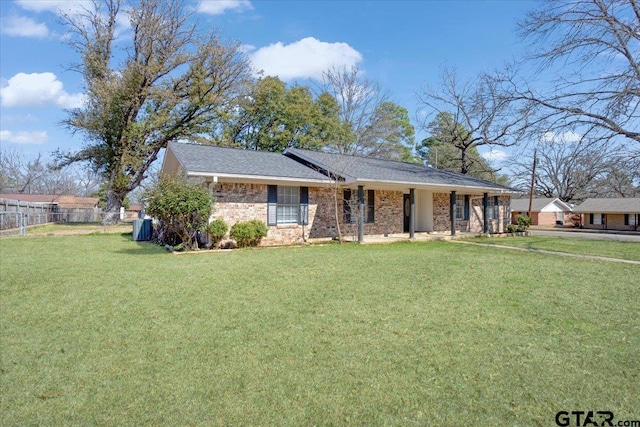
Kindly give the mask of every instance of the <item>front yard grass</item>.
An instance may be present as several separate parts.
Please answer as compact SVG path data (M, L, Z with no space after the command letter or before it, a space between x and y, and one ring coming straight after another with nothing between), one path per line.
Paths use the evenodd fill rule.
M638 400L640 377L640 267L532 253L488 250L482 247L439 242L360 246L353 244L265 249L173 256L154 244L133 242L127 235L82 236L0 239L0 425L265 425L443 425L554 425L558 410L613 411L617 419L639 419Z
M623 241L610 241L570 237L526 236L528 237L482 238L473 239L473 242L498 245L512 246L530 249L540 249L560 252L616 258L630 260L640 261L640 243Z

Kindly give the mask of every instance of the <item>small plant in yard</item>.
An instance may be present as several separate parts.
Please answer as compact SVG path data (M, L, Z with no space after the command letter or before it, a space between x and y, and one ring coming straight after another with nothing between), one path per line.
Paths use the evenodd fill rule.
M262 238L267 236L267 225L262 221L256 219L245 222L236 222L231 228L230 233L230 237L236 241L239 247L259 246Z
M508 233L514 233L518 230L517 229L516 225L512 224L508 224L506 228Z
M523 232L527 230L531 224L532 221L531 218L526 215L517 215L516 218L517 223L516 230L518 232Z
M228 230L228 226L226 222L225 222L223 218L217 218L208 225L207 230L210 236L211 242L214 247L218 245L224 237Z

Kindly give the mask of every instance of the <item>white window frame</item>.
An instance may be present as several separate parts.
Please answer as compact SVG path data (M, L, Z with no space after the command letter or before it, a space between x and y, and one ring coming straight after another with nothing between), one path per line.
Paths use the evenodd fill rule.
M495 204L495 200L494 196L489 196L488 200L487 209L487 220L494 220L499 218L499 204L497 205Z
M463 221L465 220L464 216L465 210L465 195L461 195L457 194L456 196L455 215L457 221Z
M631 226L635 226L637 225L636 223L637 215L635 214L628 214L629 216L629 224L627 225Z
M599 213L593 213L593 225L603 225L603 214Z
M300 204L300 189L296 186L285 186L277 185L277 192L276 221L277 225L285 225L298 224L299 220Z

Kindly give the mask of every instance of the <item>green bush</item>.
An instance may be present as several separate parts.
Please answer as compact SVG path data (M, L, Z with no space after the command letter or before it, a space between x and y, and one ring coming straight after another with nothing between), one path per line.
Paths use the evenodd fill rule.
M507 232L511 233L515 233L517 230L517 229L516 225L512 224L508 224L506 228L507 228Z
M230 237L236 241L239 247L259 246L262 238L267 237L267 227L265 223L259 220L252 220L245 222L236 222L231 228L230 233Z
M162 175L154 187L144 193L143 198L147 213L160 221L161 225L158 231L158 240L160 244L182 245L183 250L190 250L197 249L198 243L196 237L197 233L205 230L213 208L214 201L206 188L200 184L189 182L186 178L166 175Z
M211 241L214 246L217 246L226 234L228 230L228 226L226 222L225 222L223 218L217 218L208 225L207 230L210 236Z
M531 218L526 215L517 215L516 218L517 224L516 231L521 232L523 232L527 230L531 224L532 221Z

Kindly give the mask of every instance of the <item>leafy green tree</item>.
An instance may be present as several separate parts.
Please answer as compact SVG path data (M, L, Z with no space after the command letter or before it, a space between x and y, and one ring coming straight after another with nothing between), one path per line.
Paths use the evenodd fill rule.
M214 205L214 201L208 190L198 183L189 183L186 178L178 176L162 175L155 186L145 192L143 198L147 213L162 222L159 242L164 243L169 242L174 243L173 238L177 237L185 250L197 249L196 233L205 230Z
M249 66L239 44L224 44L214 32L203 37L188 23L187 2L183 0L105 0L92 2L82 15L66 16L65 21L72 34L71 44L81 57L81 63L75 67L84 77L87 99L83 107L71 111L65 122L68 128L85 136L84 148L74 153L57 153L60 166L76 162L87 162L106 180L106 222L115 222L119 218L117 214L127 194L139 186L160 151L170 142L209 132L226 116L234 98L242 94L247 82L251 79ZM117 37L116 23L121 14L128 17L133 35L124 39Z
M256 81L249 95L239 100L235 113L223 127L222 134L216 142L219 145L236 146L253 150L279 152L289 147L312 149L319 149L341 130L337 114L337 105L333 99L322 94L315 100L309 88L302 86L287 88L285 83L276 77L266 77Z
M407 109L392 102L387 101L382 103L376 108L369 124L367 125L362 133L361 141L362 145L362 154L373 157L411 162L418 161L412 152L415 139L415 131L413 126L410 121Z

